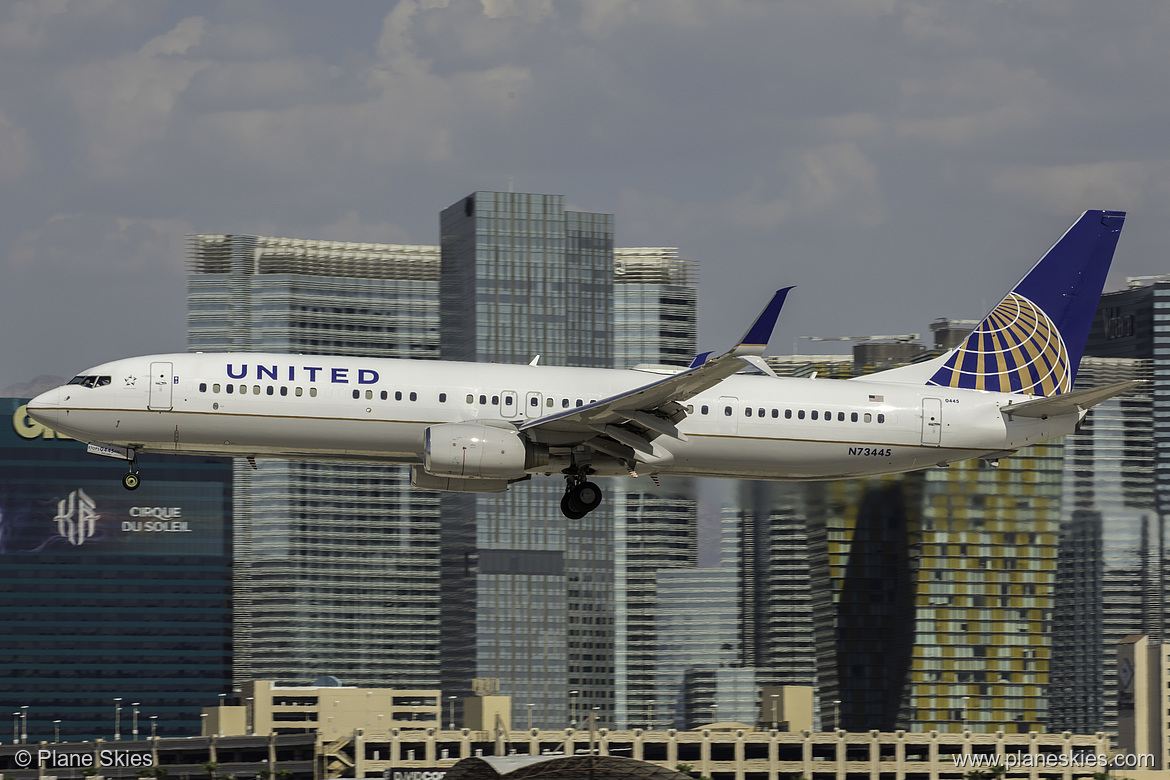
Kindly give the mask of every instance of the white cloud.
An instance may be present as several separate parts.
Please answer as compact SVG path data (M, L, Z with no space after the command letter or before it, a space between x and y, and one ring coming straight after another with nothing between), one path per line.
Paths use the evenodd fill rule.
M1001 170L991 178L993 191L1048 214L1065 215L1091 208L1130 210L1140 209L1154 195L1164 199L1168 192L1166 183L1170 178L1170 159L1144 162L1114 161L1067 165L1020 165Z
M0 110L0 184L10 184L34 167L37 158L34 144L28 132L11 121Z

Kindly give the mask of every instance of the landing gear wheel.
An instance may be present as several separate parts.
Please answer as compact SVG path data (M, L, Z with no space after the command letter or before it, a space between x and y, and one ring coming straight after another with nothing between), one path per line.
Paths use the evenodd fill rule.
M566 492L562 498L560 507L563 514L570 519L580 519L595 509L601 504L603 495L601 489L594 483L585 480L584 476L579 475L567 478Z
M576 485L569 490L572 502L583 508L586 513L594 510L601 504L603 495L601 489L594 483L586 481Z
M136 490L140 484L140 478L137 472L129 472L122 477L122 483L124 488L131 491Z
M569 519L576 520L582 518L589 512L573 501L572 496L570 492L566 492L562 498L560 503L560 507L563 515Z

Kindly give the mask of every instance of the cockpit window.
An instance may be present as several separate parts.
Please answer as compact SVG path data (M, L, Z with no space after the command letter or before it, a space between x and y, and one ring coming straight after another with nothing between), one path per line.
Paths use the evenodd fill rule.
M87 375L83 376L76 376L67 384L74 385L78 385L90 388L105 386L111 384L111 376L106 376Z

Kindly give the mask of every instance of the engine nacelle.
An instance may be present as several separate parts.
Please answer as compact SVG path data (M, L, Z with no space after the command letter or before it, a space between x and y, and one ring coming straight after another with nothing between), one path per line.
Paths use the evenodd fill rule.
M480 479L518 479L524 477L528 470L548 464L549 455L548 446L533 443L514 430L470 422L435 425L426 429L424 447L424 470L432 475Z

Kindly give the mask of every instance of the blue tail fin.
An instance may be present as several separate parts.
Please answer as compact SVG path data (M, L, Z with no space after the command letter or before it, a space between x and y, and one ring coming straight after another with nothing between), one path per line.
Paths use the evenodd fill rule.
M1071 390L1123 223L1124 211L1087 211L962 343L945 358L926 384L950 387L1050 396Z

